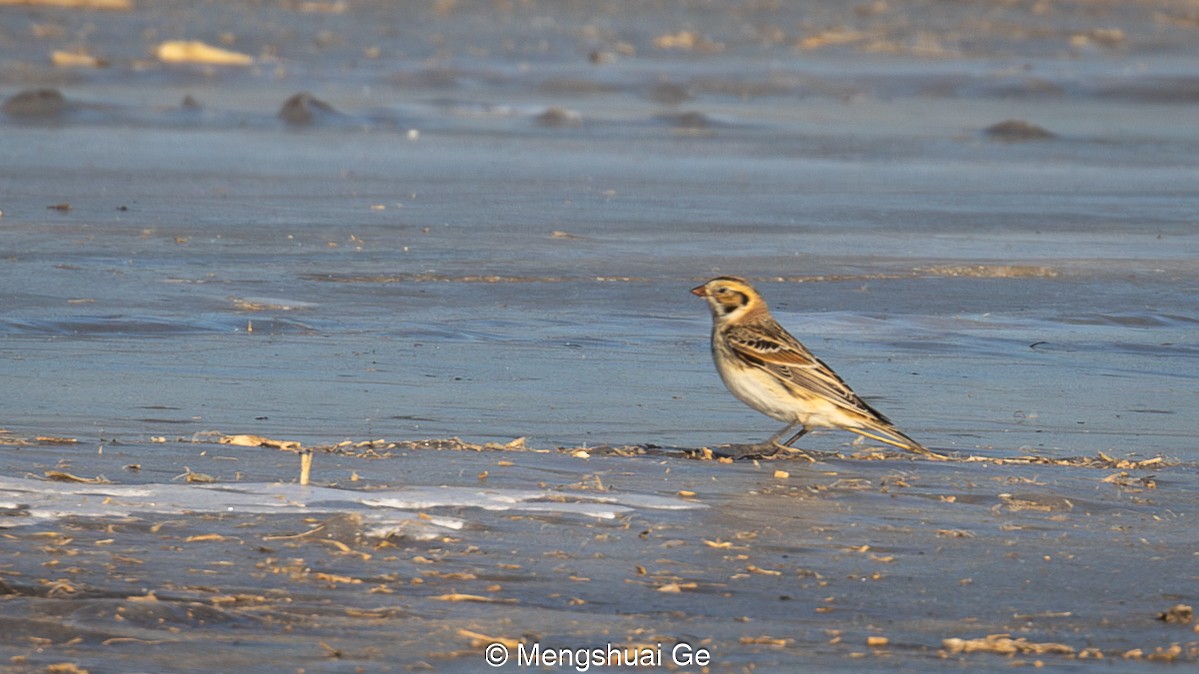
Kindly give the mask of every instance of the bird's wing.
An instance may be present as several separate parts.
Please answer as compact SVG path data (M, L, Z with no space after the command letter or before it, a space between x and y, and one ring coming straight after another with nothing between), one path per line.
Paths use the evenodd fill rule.
M862 400L831 368L821 361L776 322L772 320L764 322L731 326L726 332L727 341L735 354L749 364L762 369L783 381L810 391L833 403L890 425L889 420Z

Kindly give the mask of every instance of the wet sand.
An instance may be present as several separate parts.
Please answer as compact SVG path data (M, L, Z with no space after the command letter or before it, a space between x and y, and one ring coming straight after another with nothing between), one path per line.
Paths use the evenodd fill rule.
M448 443L372 443L317 450L313 488L273 482L299 471L293 452L218 444L209 440L109 446L85 459L77 447L38 442L6 451L5 474L26 473L0 484L0 501L9 501L3 579L4 631L15 672L67 661L90 671L199 671L390 670L478 671L489 643L557 649L691 647L711 652L711 671L765 670L888 671L916 666L949 670L1044 666L1052 670L1116 661L1124 672L1197 657L1193 625L1158 618L1193 595L1195 466L1152 461L1147 464L1035 465L958 460L941 464L867 452L820 460L722 463L655 448L539 451ZM111 484L36 481L53 471L84 477L104 476ZM977 653L960 642L1008 634ZM136 485L172 485L163 495L138 495Z
M458 1L398 10L392 3L346 2L235 6L165 2L114 10L0 6L0 231L0 357L0 671L482 671L491 642L510 650L619 648L663 656L654 667L699 672L1146 669L1199 660L1193 607L1199 477L1197 241L1196 22L1191 3L1041 3L980 9L955 3L675 3L628 8ZM834 432L804 438L820 461L714 461L703 449L759 440L778 429L724 391L707 355L708 312L686 289L727 272L753 278L782 322L906 432L955 459L937 464L881 451ZM311 486L300 487L295 451L220 443L243 433L316 448ZM709 664L668 662L676 645L711 654ZM179 52L214 54L226 64L177 62Z

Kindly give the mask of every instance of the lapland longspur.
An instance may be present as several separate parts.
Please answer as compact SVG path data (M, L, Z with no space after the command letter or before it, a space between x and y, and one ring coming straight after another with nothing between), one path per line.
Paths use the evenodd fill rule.
M757 411L789 424L762 445L786 449L812 428L840 428L929 458L944 459L898 430L892 422L858 397L834 371L816 357L772 317L762 296L746 280L722 275L692 289L692 293L707 300L713 317L711 348L716 367L727 388L740 400ZM798 431L783 443L778 441L797 427Z

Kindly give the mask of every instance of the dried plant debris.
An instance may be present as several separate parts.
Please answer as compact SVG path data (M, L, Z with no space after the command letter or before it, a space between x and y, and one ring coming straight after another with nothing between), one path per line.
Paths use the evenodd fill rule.
M954 638L947 638L942 640L942 647L945 653L952 655L964 653L987 652L1002 655L1037 655L1044 654L1075 655L1075 648L1065 644L1049 642L1032 642L1023 637L1013 638L1007 634L994 634L979 638L970 639Z
M995 507L1005 509L1009 512L1030 511L1048 512L1059 511L1072 511L1075 505L1067 498L1051 495L999 493L998 497L1002 504Z
M957 460L965 462L985 462L1001 465L1049 465L1094 468L1126 470L1138 470L1177 465L1179 462L1172 462L1160 456L1142 460L1113 458L1102 452L1098 452L1095 457L1077 457L1055 458L1037 456L997 457L967 456Z
M178 480L181 479L189 483L213 483L218 482L216 478L210 475L203 473L195 472L186 466L184 466L184 472L172 479Z
M942 455L942 461L962 463L988 463L996 465L1039 465L1124 470L1143 470L1182 465L1178 462L1161 456L1145 459L1118 459L1099 451L1094 457L1068 457L1058 458L1026 455L1011 457L997 457L974 455ZM848 459L863 461L916 461L920 458L909 453L896 450L870 447L847 453L839 451L821 451L805 450L801 453L780 452L772 455L740 455L729 450L738 446L722 446L680 450L685 457L696 460L710 460L731 461L735 458L751 458L755 460L791 460L810 461L814 458L843 460ZM1131 478L1146 488L1151 489L1156 485L1144 478ZM1117 477L1104 480L1110 482L1117 482Z
M363 519L361 515L356 513L337 514L326 520L320 522L308 530L294 534L266 535L263 540L318 540L324 542L339 542L343 544L353 544L358 542L363 528Z
M88 670L80 667L74 663L64 662L47 665L45 672L49 674L88 674Z
M417 440L393 441L382 439L362 441L347 440L336 444L315 446L308 449L321 452L382 458L396 451L444 451L564 453L581 458L593 456L681 456L695 460L729 462L737 458L750 458L756 460L797 460L807 462L816 459L875 461L920 460L909 453L877 447L866 447L849 452L808 450L776 453L772 455L741 452L747 445L726 445L692 448L673 448L650 444L612 446L606 445L544 449L529 447L524 436L505 442L472 442L456 437ZM1016 456L987 456L971 454L942 454L944 461L963 463L987 463L995 465L1039 465L1116 470L1124 472L1106 477L1103 481L1125 487L1156 488L1153 477L1135 477L1126 472L1181 466L1181 462L1161 456L1142 459L1113 457L1098 451L1094 456L1056 457L1026 455ZM299 441L269 438L252 434L229 434L207 431L179 441L204 442L295 451L307 449ZM22 438L0 428L0 445L79 444L77 438L43 435Z
M1156 475L1149 475L1138 477L1132 476L1126 469L1109 475L1100 481L1115 485L1129 491L1138 492L1148 490L1152 490L1157 488Z
M80 442L76 438L41 435L30 438L15 435L5 429L0 429L0 446L21 446L44 445L64 445L77 444Z
M992 634L984 637L971 639L955 638L942 639L941 657L975 653L990 653L1009 657L1031 655L1055 655L1079 659L1102 659L1106 657L1117 657L1129 660L1145 660L1166 662L1181 661L1193 661L1199 658L1199 643L1191 642L1184 644L1174 643L1167 647L1155 647L1152 651L1136 648L1121 651L1112 649L1106 652L1098 647L1090 646L1078 649L1066 644L1051 642L1035 642L1023 637L1013 638L1008 634Z
M1184 645L1175 643L1168 647L1156 647L1153 652L1147 653L1142 649L1132 649L1123 653L1122 657L1126 659L1142 659L1159 662L1194 661L1199 658L1199 643L1189 642Z
M102 476L93 477L91 478L78 476L67 472L55 470L47 470L44 474L47 479L55 481L80 483L91 484L111 484L110 480Z
M254 64L254 58L249 55L228 50L198 41L171 40L163 42L156 48L156 56L165 63L194 63L216 65L246 66Z
M277 440L249 434L240 434L238 435L227 435L219 437L219 443L239 446L262 447L273 448L293 451L301 449L301 443L295 441Z
M491 644L498 643L510 649L515 649L527 640L523 638L516 638L493 636L489 636L485 634L471 630L462 628L457 631L458 635L469 639L472 648L481 648Z
M1166 623L1185 624L1191 623L1194 618L1193 608L1188 605L1180 603L1163 612L1158 614L1157 619Z

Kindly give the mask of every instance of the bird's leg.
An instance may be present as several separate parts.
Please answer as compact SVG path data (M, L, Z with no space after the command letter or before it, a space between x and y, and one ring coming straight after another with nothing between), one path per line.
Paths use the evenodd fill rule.
M776 456L781 453L796 454L812 463L816 460L810 455L802 450L791 446L794 442L808 432L807 428L802 426L800 422L796 421L786 426L762 444L764 447L768 448L769 453L764 453L763 456ZM801 426L800 430L792 436L785 442L780 443L778 440L797 426Z
M778 440L789 432L801 423L797 421L786 426L776 433L763 443L765 445L779 445ZM806 432L806 428L801 428L798 434L793 437L787 443L782 443L784 446L789 445Z
M785 446L789 447L801 437L807 433L808 429L805 427L803 427L795 434L789 439L786 442L782 443Z

